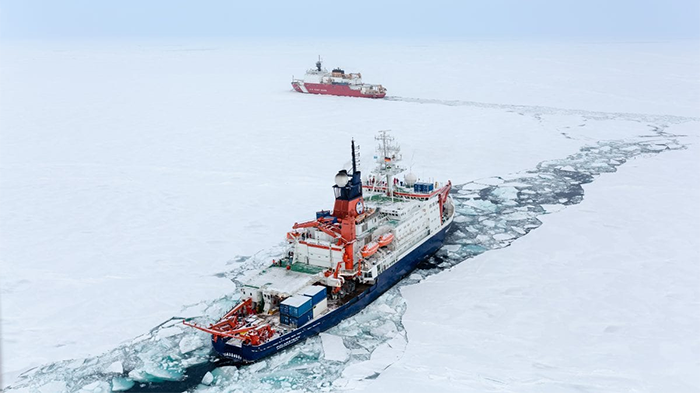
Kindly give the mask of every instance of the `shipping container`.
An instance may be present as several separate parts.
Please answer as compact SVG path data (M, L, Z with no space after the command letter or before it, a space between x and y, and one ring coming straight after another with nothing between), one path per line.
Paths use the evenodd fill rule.
M322 210L316 212L316 219L332 216L330 210Z
M316 213L316 219L325 218L331 222L332 223L337 223L337 217L332 216L330 211L328 210L322 210L317 212Z
M293 317L298 317L312 310L312 300L310 297L298 295L299 296L293 296L286 299L280 303L280 314L287 315Z
M313 313L311 309L307 312L299 317L294 317L287 315L280 315L280 323L296 328L301 326L308 322L313 318Z
M313 306L317 304L326 298L326 287L324 286L313 285L306 288L302 292L304 296L311 297Z
M434 187L433 183L424 183L420 182L422 183L415 183L414 186L414 192L425 193L429 193L433 191Z
M288 315L284 314L280 314L280 323L285 325L289 325L289 321L290 317Z
M322 301L317 304L313 306L313 318L315 318L323 313L327 308L327 299L324 298Z

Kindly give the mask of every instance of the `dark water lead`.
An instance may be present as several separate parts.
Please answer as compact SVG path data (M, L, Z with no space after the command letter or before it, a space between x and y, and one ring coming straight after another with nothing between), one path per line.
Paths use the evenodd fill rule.
M419 266L422 275L429 275L453 266L483 252L504 247L541 225L538 216L559 210L565 206L581 203L585 194L582 185L592 182L600 174L615 172L617 167L636 156L686 148L674 137L664 134L658 128L655 134L635 141L603 141L594 146L583 147L579 152L564 159L541 162L535 169L506 178L491 178L455 187L452 195L456 204L455 224L441 250Z

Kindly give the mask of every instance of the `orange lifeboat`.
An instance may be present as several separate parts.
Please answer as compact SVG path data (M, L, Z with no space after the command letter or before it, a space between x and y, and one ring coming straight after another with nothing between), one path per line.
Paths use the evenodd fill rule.
M378 248L379 248L379 244L375 242L371 242L363 247L361 251L361 255L365 258L369 257L377 252Z
M390 244L394 239L394 234L392 233L387 233L383 235L378 239L378 243L380 247L384 247Z

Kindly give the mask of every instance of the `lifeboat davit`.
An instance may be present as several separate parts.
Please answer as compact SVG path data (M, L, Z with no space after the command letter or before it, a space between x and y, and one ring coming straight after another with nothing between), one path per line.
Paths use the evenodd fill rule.
M375 242L371 242L363 247L361 251L361 255L365 258L369 257L377 252L378 248L379 248L379 244Z
M394 239L394 234L392 233L387 233L383 235L378 239L378 243L380 247L384 247L390 244Z

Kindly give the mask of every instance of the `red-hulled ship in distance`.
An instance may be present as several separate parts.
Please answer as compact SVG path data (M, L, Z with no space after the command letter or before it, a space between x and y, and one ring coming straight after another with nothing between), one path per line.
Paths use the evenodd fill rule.
M322 66L322 62L320 58L316 63L316 68L309 69L306 73L303 79L292 79L292 85L295 90L302 93L320 94L342 96L374 98L383 98L386 94L386 89L381 85L367 84L362 82L361 73L354 73L346 74L343 69L336 68L329 72Z

